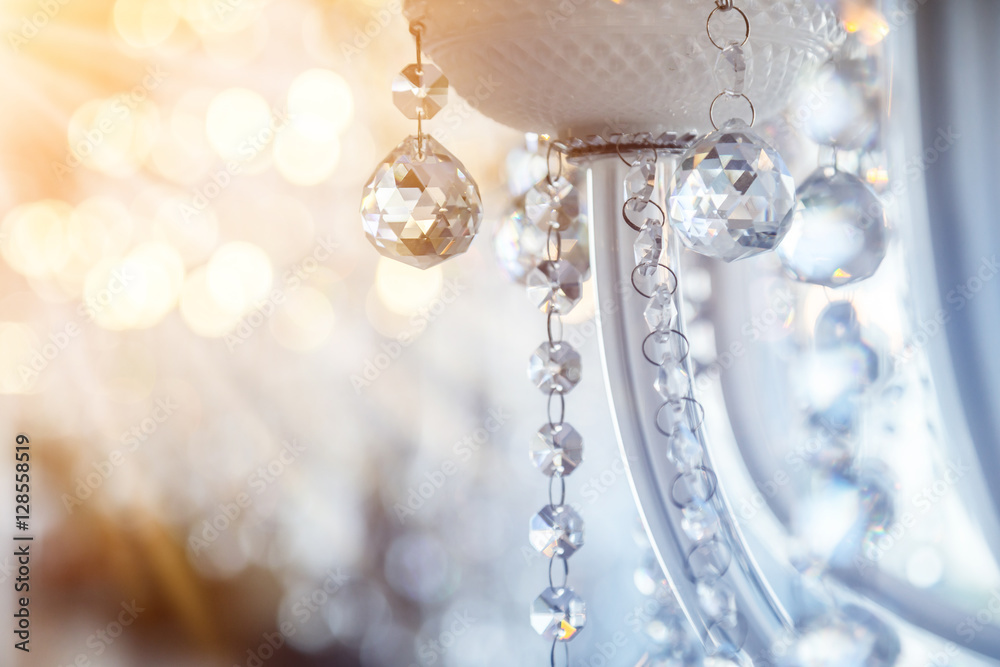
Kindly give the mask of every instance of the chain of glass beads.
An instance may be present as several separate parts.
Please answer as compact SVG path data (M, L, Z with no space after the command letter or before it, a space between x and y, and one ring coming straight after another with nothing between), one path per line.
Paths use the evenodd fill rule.
M417 121L417 141L419 150L424 151L426 136L423 132L423 121L433 118L447 103L449 81L438 67L423 62L422 51L422 37L425 27L421 22L414 22L409 29L415 38L416 50L416 62L405 67L392 81L393 102L406 118Z
M752 126L755 120L755 107L744 91L748 85L747 74L747 58L745 50L750 34L750 23L747 15L730 0L716 0L716 6L710 13L706 22L706 31L711 44L720 51L715 66L715 77L721 91L712 101L709 111L710 120L716 131L720 127L716 122L714 116L716 106L721 99L729 102L741 99L749 106L750 119L745 125ZM739 14L745 26L745 32L742 40L729 40L724 45L719 43L713 34L712 23L714 17L720 12L724 13L734 11ZM736 118L730 118L727 122L733 122Z
M717 477L706 462L701 441L697 434L704 418L704 409L693 396L687 365L689 341L679 329L677 301L678 278L666 262L663 210L652 199L656 178L657 152L643 149L630 163L622 157L630 166L624 184L627 199L623 209L623 218L631 228L638 231L634 244L635 265L631 277L633 288L648 300L644 316L650 332L642 343L643 356L658 368L654 388L664 400L656 412L656 428L668 441L667 456L679 471L671 486L670 499L682 514L681 528L691 541L687 559L687 576L696 584L700 606L708 625L708 634L718 656L728 658L739 652L747 635L746 621L736 608L735 591L724 579L732 560L732 552L725 536L721 533L719 517L712 501L718 486Z
M547 339L532 354L528 367L528 379L548 396L547 421L532 438L530 454L534 465L549 478L549 503L530 519L529 538L531 545L549 560L548 586L533 603L530 613L531 625L541 636L552 640L550 663L555 667L557 646L563 643L565 663L569 664L568 642L575 638L586 622L586 604L568 585L570 557L584 544L583 519L566 501L566 477L579 466L583 458L582 436L565 420L565 397L581 380L581 361L579 353L563 338L562 316L578 304L582 296L583 276L572 263L562 258L562 233L578 225L579 203L576 187L563 175L562 157L549 146L547 174L526 196L526 214L530 222L546 231L546 257L526 278L528 297L546 316Z

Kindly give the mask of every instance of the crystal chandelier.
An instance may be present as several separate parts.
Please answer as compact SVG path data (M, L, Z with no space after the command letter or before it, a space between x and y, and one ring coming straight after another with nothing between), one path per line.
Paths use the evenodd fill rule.
M888 298L907 307L905 264L911 236L894 232L901 209L890 196L891 137L884 123L889 110L888 47L877 4L812 0L700 0L597 3L413 0L406 7L417 42L417 59L392 84L397 104L419 127L375 169L362 203L366 236L381 253L417 267L428 267L469 248L484 211L472 175L421 126L444 105L448 83L487 116L527 133L528 150L544 168L535 185L518 192L492 238L498 261L545 315L545 339L529 360L528 378L545 395L548 419L532 437L531 459L548 480L548 502L530 521L529 542L548 559L548 580L531 606L530 623L551 644L550 664L571 664L569 645L598 611L586 606L586 582L570 581L570 558L584 547L584 517L575 509L566 478L585 461L584 438L570 424L571 392L588 368L562 334L562 317L576 306L589 276L595 287L603 369L620 447L651 549L645 592L656 599L659 645L647 664L797 664L894 665L912 638L930 630L932 650L961 653L938 623L900 610L888 586L865 588L884 571L888 540L905 524L892 467L870 443L901 437L892 412L901 400L935 402L919 348L913 365L897 363L903 342L880 340L878 304ZM914 437L932 444L939 438L932 415ZM424 48L438 67L421 61Z

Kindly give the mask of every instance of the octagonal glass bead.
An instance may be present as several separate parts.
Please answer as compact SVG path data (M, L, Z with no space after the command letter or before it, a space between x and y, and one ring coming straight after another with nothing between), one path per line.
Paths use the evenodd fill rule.
M448 101L448 80L439 68L426 62L418 65L414 63L407 66L394 78L392 84L393 100L398 109L409 119L429 119L434 117Z

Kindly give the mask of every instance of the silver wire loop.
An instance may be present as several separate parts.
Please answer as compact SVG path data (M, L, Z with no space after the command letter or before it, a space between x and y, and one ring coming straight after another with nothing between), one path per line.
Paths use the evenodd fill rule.
M704 408L697 400L691 397L683 397L676 399L671 399L663 402L657 410L654 417L655 421L654 426L660 433L668 437L672 436L674 432L667 432L660 424L660 413L667 407L681 402L685 402L685 411L690 417L690 411L695 409L696 417L693 421L689 419L689 428L694 434L700 429L704 421Z
M710 578L714 580L721 578L727 573L732 561L732 551L727 542L715 536L691 547L686 560L686 573L690 581L696 582L700 579ZM692 562L692 557L699 553L707 559L713 555L710 572L696 572ZM712 554L713 549L717 550L717 554Z
M751 114L751 117L748 126L752 127L755 121L755 108L752 102L746 94L742 93L734 95L730 93L723 91L716 96L711 103L709 111L710 121L714 129L718 131L719 127L714 118L714 112L716 104L720 98L726 96L732 98L741 98L745 100L749 106Z
M410 26L409 31L414 36L416 44L416 57L417 73L422 75L422 37L426 27L424 23L420 21L415 21Z
M631 275L631 283L636 292L647 299L652 298L654 294L648 294L639 289L636 282L636 276L637 272L653 264L649 262L636 265L633 269ZM667 291L672 295L676 293L678 282L676 274L667 266L663 264L657 264L657 270L661 269L665 269L668 273L673 282L672 286Z
M555 186L555 183L562 177L563 171L563 164L561 154L557 154L558 164L558 170L553 178L552 174L551 161L552 154L555 148L554 144L549 143L546 155L546 164L547 172L546 177L547 183L551 186Z
M644 155L652 155L651 159L645 160L655 164L658 157L656 150L650 147L644 148L636 148L635 151L637 155L635 160L630 161L621 153L621 141L624 135L618 135L615 141L615 145L616 153L623 163L630 167L635 166L637 162L641 161Z
M565 588L568 582L568 575L569 571L568 560L563 554L554 554L550 559L548 571L549 583L550 588ZM553 564L556 559L562 560L563 564L564 574L562 583L560 586L556 586L553 579Z
M565 422L565 395L555 389L552 389L549 394L547 406L547 412L548 422L551 429L555 430L562 426ZM559 417L558 421L555 421L552 416L553 401L552 403L553 394L559 397Z
M735 617L720 619L710 624L706 633L717 646L715 653L720 655L733 654L741 651L748 635L748 624L742 613L737 612Z
M718 488L718 479L716 474L710 468L703 466L694 466L689 473L680 473L674 479L671 485L671 500L677 508L682 509L688 507L697 502L709 502L714 496ZM678 498L678 483L687 475L697 475L704 479L707 486L703 497L699 497L692 495L690 499L682 498Z
M549 344L554 347L562 342L563 330L563 324L561 314L558 310L552 309L548 311L547 320L547 332ZM558 337L554 336L553 331L553 320L556 320L558 324Z
M565 667L569 667L569 651L568 642L560 642L558 638L554 638L551 649L550 658L550 667L556 667L556 646L561 643L564 647Z
M566 490L565 478L561 473L557 472L550 477L549 490L549 504L553 506L561 506L565 504ZM560 483L559 503L555 502L553 491L556 479L558 479Z
M631 221L628 214L630 205L634 202L643 204L642 209L634 209L636 212L645 210L646 206L653 205L661 216L660 225L666 224L666 215L663 209L655 202L635 196L628 198L623 205L622 210L622 216L628 226L635 231L640 232L642 228Z
M745 25L745 34L743 40L738 45L742 47L747 43L751 31L750 22L744 11L734 6L732 0L725 0L721 5L718 1L716 7L711 11L706 22L706 32L711 43L719 50L723 50L725 47L716 42L711 30L711 20L718 11L726 12L733 10L737 11L743 20Z
M642 345L642 351L643 355L648 362L655 366L659 366L663 363L653 359L646 351L647 343L654 335L658 335L666 334L672 336L677 336L684 344L684 351L680 358L676 360L679 363L683 363L689 355L690 351L690 340L682 333L674 328L668 331L654 331L648 334L644 339Z

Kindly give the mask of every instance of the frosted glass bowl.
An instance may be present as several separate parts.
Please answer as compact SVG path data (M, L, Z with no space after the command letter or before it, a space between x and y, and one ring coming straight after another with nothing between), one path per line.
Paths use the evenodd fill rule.
M713 73L719 52L709 41L704 26L714 3L710 0L408 0L406 7L408 19L425 23L424 49L449 77L455 91L490 118L516 129L580 137L625 132L703 132L709 130L708 106L720 90ZM737 4L751 20L748 94L756 107L758 119L780 112L787 104L793 85L802 72L824 61L843 33L829 4L820 0L745 0ZM728 34L720 29L719 42Z

